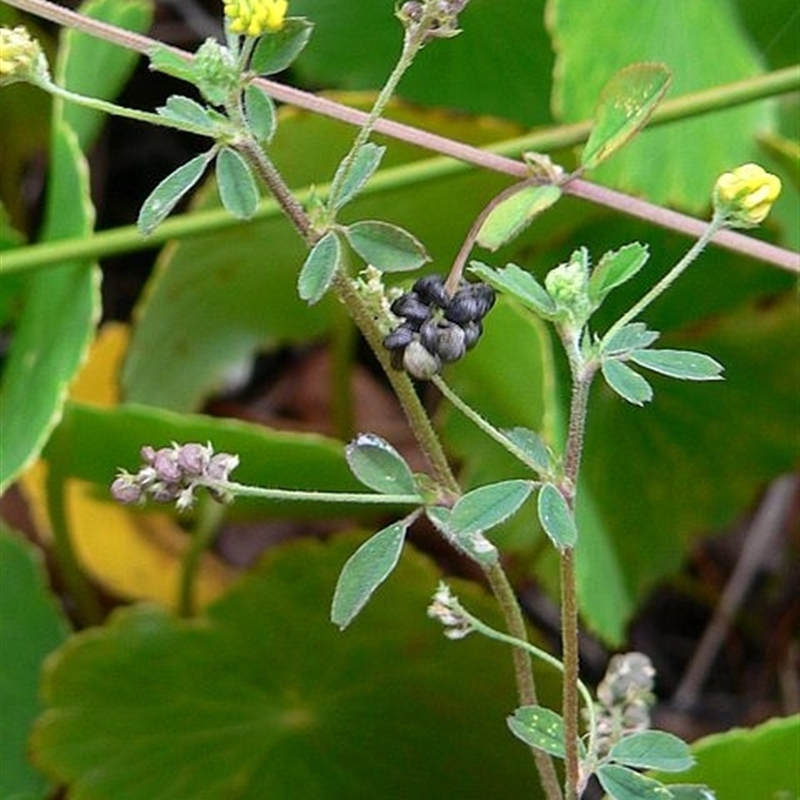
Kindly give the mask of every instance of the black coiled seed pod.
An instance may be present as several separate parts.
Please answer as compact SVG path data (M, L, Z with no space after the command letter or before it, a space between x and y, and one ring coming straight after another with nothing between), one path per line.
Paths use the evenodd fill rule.
M395 299L390 306L392 313L409 321L413 321L420 324L430 315L430 309L428 305L422 301L414 291L403 295Z
M495 294L493 288L485 284L471 284L461 288L456 292L445 310L445 317L454 322L461 324L482 319L492 307L495 301Z
M462 326L465 337L465 346L467 350L472 349L477 343L480 338L483 329L481 321L471 321Z
M416 378L429 379L440 371L442 364L457 361L470 349L476 345L482 333L482 319L495 303L495 293L491 287L482 283L463 283L451 297L445 287L445 281L440 275L428 275L416 281L411 291L395 299L390 307L393 314L402 319L401 324L384 337L383 344L391 353L391 364L398 369L403 369Z
M428 275L417 280L413 286L412 289L422 301L428 305L434 304L440 308L446 308L449 303L450 299L445 287L444 279L438 275Z
M414 330L404 324L389 333L383 340L383 344L386 349L393 350L404 348L414 339Z

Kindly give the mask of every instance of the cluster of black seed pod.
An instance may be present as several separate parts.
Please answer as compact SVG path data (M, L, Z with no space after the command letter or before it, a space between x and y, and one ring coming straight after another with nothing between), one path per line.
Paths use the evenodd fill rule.
M418 378L429 379L439 372L443 363L456 361L477 344L482 332L482 320L495 303L495 294L493 288L483 283L463 283L451 296L445 287L445 280L440 275L428 275L416 281L411 290L394 300L390 307L393 314L404 321L384 338L384 346L391 351L394 366Z

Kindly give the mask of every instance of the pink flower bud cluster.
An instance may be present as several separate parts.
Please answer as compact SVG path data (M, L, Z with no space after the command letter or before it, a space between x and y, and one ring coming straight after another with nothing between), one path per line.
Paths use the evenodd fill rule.
M179 511L185 511L193 506L195 499L195 490L200 487L206 487L213 498L220 502L230 502L232 497L226 487L230 474L239 464L238 456L226 453L214 453L212 446L189 443L182 445L173 442L171 447L156 449L148 445L141 448L140 454L143 464L135 475L122 469L110 487L113 498L122 504L144 504L148 498L161 503L175 503Z

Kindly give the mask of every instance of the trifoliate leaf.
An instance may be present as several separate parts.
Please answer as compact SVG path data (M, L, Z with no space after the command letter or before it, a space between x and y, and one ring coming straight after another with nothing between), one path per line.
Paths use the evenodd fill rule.
M574 547L577 542L578 534L573 514L562 494L554 484L546 483L540 490L538 498L538 515L542 527L555 546L561 551L567 548Z
M226 210L238 219L250 219L257 211L259 196L257 184L249 166L239 153L230 148L226 147L219 152L216 163L216 174L218 189L222 203Z
M599 782L612 800L668 800L671 796L667 787L663 784L625 767L614 764L605 764L598 768L596 774Z
M259 75L269 75L277 73L289 67L306 45L311 35L314 25L304 18L287 18L282 29L265 36L261 37L255 49L250 64L250 68Z
M602 373L609 387L624 399L635 405L641 406L652 399L653 393L649 383L640 375L625 364L614 358L604 358L601 365Z
M675 378L700 381L709 380L721 380L724 367L714 359L707 355L698 352L666 349L654 350L632 350L629 355L630 360L650 370Z
M298 292L300 297L311 305L319 301L329 288L341 260L341 244L337 235L330 231L316 242L309 254L301 270L298 280Z
M174 171L160 182L146 199L143 204L139 213L137 224L138 228L143 235L148 235L165 219L183 196L198 182L211 158L213 150L192 159Z
M439 532L457 549L483 566L489 566L499 561L499 550L486 538L482 532L466 532L454 530L451 524L452 510L443 506L428 506L426 510L426 515Z
M484 532L500 524L514 514L527 499L532 489L532 483L526 480L514 479L479 487L462 496L453 507L449 522L450 527L455 535L460 536Z
M405 271L416 269L430 260L423 245L412 235L398 226L382 221L369 220L354 223L344 229L345 235L353 250L368 264L384 272Z
M648 730L625 736L610 749L609 757L614 761L634 768L656 769L668 772L679 772L689 769L695 762L688 745L677 736L664 731Z
M637 322L624 325L602 344L602 352L607 355L615 355L626 354L632 350L647 348L659 338L660 334L655 331L649 331L644 323Z
M529 705L517 708L512 716L507 717L507 724L512 733L527 745L544 751L559 758L565 758L565 742L563 717L548 708L536 705Z
M398 562L411 518L406 518L383 529L364 542L345 564L339 577L332 602L331 621L342 629L348 626L367 603L372 594L394 569Z
M624 246L618 250L605 253L591 274L589 284L589 296L595 304L599 305L610 291L614 288L621 285L631 278L642 268L649 258L647 246L634 242Z
M150 70L161 72L191 83L195 82L196 69L194 63L190 60L184 57L179 56L171 49L159 44L154 49L150 55Z
M333 189L329 201L331 208L337 211L357 195L377 169L386 149L371 142L367 142L359 149L348 168L343 161L339 166L333 181Z
M217 123L226 121L224 117L217 112L204 106L191 98L174 94L167 100L165 105L156 109L159 116L182 123L188 123L198 127L205 128L212 136Z
M351 470L358 480L376 491L386 494L416 494L417 490L412 472L405 460L388 442L373 434L361 434L346 447L346 457Z
M245 112L251 132L261 141L269 143L276 129L276 112L275 105L271 97L257 85L251 84L245 88L244 93Z
M501 433L526 455L528 463L533 466L538 473L547 474L552 468L552 457L546 444L536 432L524 427L517 427L510 429L504 429Z
M469 271L475 274L498 290L511 296L544 318L553 318L557 310L555 303L547 292L529 272L512 263L503 268L497 270L477 261L471 261Z

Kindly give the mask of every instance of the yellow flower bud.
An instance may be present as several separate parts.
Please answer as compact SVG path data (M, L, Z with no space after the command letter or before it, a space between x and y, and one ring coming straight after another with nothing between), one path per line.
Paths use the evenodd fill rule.
M229 27L232 32L252 37L258 37L266 33L279 31L283 28L288 7L288 0L224 0L224 12L229 21Z
M725 217L729 226L746 228L756 226L764 220L781 191L781 182L778 177L767 172L757 164L748 163L720 176L714 187L714 203L716 211Z
M22 25L14 28L0 27L0 85L7 85L20 81L30 81L35 82L39 79L47 79L48 74L47 61L37 41L31 37L27 30Z

